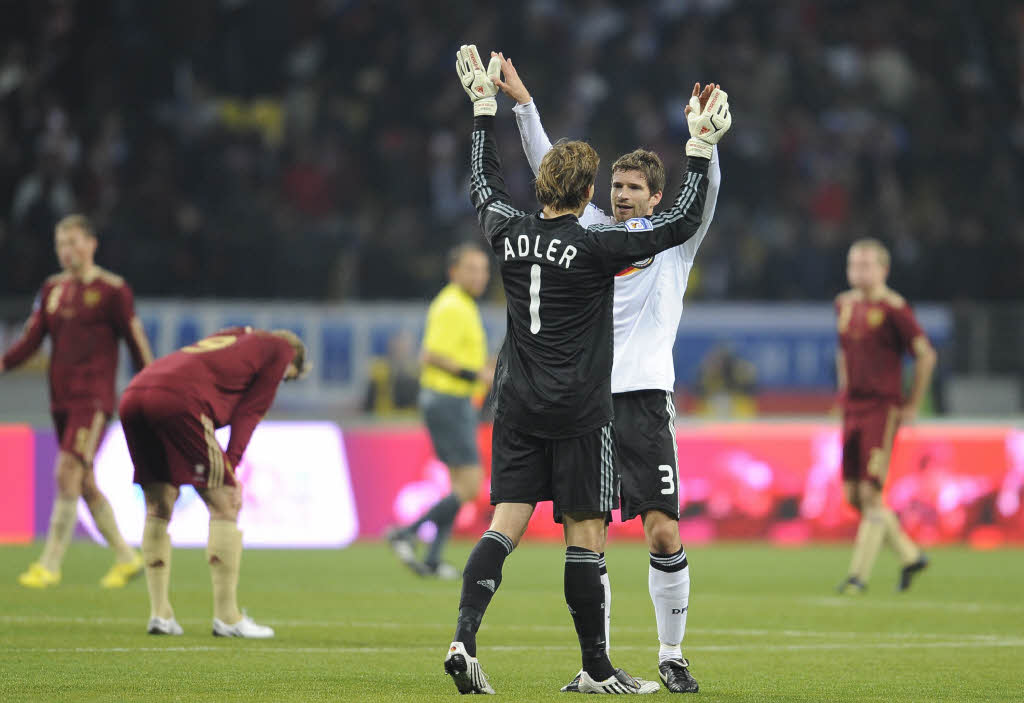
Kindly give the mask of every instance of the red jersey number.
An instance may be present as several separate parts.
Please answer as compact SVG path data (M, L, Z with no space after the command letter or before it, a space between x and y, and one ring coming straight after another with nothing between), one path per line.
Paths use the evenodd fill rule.
M237 336L231 335L218 335L202 339L192 345L184 347L181 351L189 353L201 353L219 350L230 346L237 341Z

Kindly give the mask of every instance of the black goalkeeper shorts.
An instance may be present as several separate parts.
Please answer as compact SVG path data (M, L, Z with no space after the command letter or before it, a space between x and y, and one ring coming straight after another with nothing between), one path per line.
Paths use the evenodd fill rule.
M610 513L619 504L619 481L615 466L614 435L611 424L579 437L556 439L539 438L508 427L498 420L494 425L492 443L491 504L508 503L534 503L552 499L556 522L561 522L560 515L584 512Z

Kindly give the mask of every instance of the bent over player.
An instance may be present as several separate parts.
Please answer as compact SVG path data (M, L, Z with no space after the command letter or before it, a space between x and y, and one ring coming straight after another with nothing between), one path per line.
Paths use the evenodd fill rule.
M94 227L84 215L71 215L59 221L55 229L55 249L63 271L47 279L40 290L23 334L0 360L0 372L16 367L33 355L48 334L51 341L49 376L51 412L59 444L56 468L57 495L53 505L46 541L40 558L18 577L21 585L40 589L60 583L62 560L77 523L77 498L83 497L95 523L115 556L115 563L99 583L106 588L122 587L143 568L140 556L124 542L108 500L97 487L92 461L114 407L119 338L126 341L137 370L152 362L152 353L141 323L135 315L133 293L124 280L93 263L98 240Z
M837 370L842 416L842 476L846 500L862 514L847 578L839 586L840 593L864 591L883 540L894 549L902 565L897 590L907 590L914 575L928 565L927 558L902 529L895 513L884 504L882 492L898 427L915 419L936 364L936 353L905 300L886 286L890 257L885 245L874 239L858 239L848 252L847 273L852 290L840 294L835 301L838 335ZM908 351L915 358L914 378L908 399L902 399L902 358Z
M615 470L611 388L613 275L632 262L682 244L698 231L707 190L707 174L712 148L728 128L728 108L725 92L712 93L705 112L694 115L690 133L705 135L687 142L688 170L672 208L653 218L634 218L619 224L582 228L578 220L593 195L598 156L587 143L559 142L542 160L534 189L543 210L529 214L512 207L503 181L493 133L499 59L493 57L485 73L475 46L462 46L457 58L458 73L475 106L471 158L471 194L485 238L498 258L507 299L507 330L495 377L495 419L492 453L491 501L496 507L491 526L474 548L465 566L456 632L444 662L460 693L493 693L476 656L476 635L485 611L501 582L503 562L521 539L537 501L552 500L555 514L563 520L566 545L564 576L565 598L578 635L582 658L579 691L586 693L652 693L659 684L638 680L612 666L605 647L604 591L600 578L600 553L604 550L605 520L618 502L618 477Z
M167 528L181 484L192 484L209 509L210 517L207 556L213 588L213 635L252 638L272 638L274 630L254 622L239 610L236 595L242 548L242 533L236 526L242 495L234 474L252 434L273 401L280 382L300 377L305 369L305 347L298 337L285 329L269 332L240 327L226 329L160 359L137 376L121 396L120 414L126 440L135 469L134 479L143 489L147 509L142 544L151 608L148 633L182 635L169 600L171 546ZM221 449L213 431L228 425L232 428L226 452Z
M721 178L716 146L710 160L707 195L698 232L682 245L630 265L616 274L614 300L614 355L611 384L615 419L614 428L618 468L621 474L621 520L641 518L649 551L648 582L660 642L658 673L670 692L686 693L700 690L681 651L688 609L690 581L687 556L679 538L678 452L675 438L674 369L672 354L683 306L683 300L694 259L713 219ZM661 159L651 151L637 149L620 157L612 166L610 199L613 215L608 215L591 202L580 218L580 225L621 223L635 217L651 217L663 196L666 174ZM535 103L510 60L501 55L503 80L497 85L517 102L514 109L526 156L535 174L551 143L543 128ZM602 582L605 588L606 646L609 642L611 589L606 567L602 564ZM691 99L709 98L711 85L702 97L699 85L694 87ZM562 691L578 691L579 674Z

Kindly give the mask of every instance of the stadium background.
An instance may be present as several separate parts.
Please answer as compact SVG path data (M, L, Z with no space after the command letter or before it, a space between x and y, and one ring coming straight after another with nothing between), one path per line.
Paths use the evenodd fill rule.
M602 0L509 3L199 0L172 3L50 0L36 3L4 2L0 47L0 347L13 341L43 278L55 270L51 226L64 213L86 211L100 226L99 264L127 277L158 355L229 323L292 327L309 342L316 369L311 380L282 390L270 419L294 424L262 429L242 468L250 507L243 520L250 543L304 545L301 523L275 537L258 529L288 512L272 496L308 516L331 512L324 546L379 536L387 523L408 517L448 488L415 414L415 360L427 301L444 283L444 254L452 245L479 236L467 194L468 105L451 72L451 54L466 37L514 57L552 136L587 137L604 157L595 200L602 205L613 155L642 144L662 154L675 189L685 128L680 106L694 81L714 80L729 88L737 122L722 152L723 186L714 225L696 261L676 351L685 541L754 537L784 543L849 536L856 525L838 496L831 297L845 287L845 249L857 236L881 236L893 249L892 285L913 301L941 356L924 421L905 432L896 452L889 496L917 538L989 546L1024 539L1024 434L1020 429L1024 332L1020 274L1024 257L1024 8L1015 2L959 3L654 1L628 7ZM52 491L52 448L41 359L0 380L0 423L5 475L16 488L4 494L0 540L23 542L44 532ZM533 203L529 175L507 99L500 102L499 141L512 194L522 204ZM114 429L97 464L103 488L119 496L118 516L140 511ZM493 280L483 304L490 345L500 344L504 324L500 284ZM487 518L486 496L460 515L459 533L476 535ZM304 431L321 452L286 451ZM175 536L182 545L206 539L199 510L195 534ZM344 511L316 500L326 494L343 496ZM304 490L283 492L301 466Z

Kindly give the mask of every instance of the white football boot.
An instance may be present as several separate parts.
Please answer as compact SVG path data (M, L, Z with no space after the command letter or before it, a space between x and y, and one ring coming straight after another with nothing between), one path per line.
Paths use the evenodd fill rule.
M469 656L462 642L452 642L450 646L444 661L444 669L452 678L460 694L495 694L494 690L490 685L476 657Z

